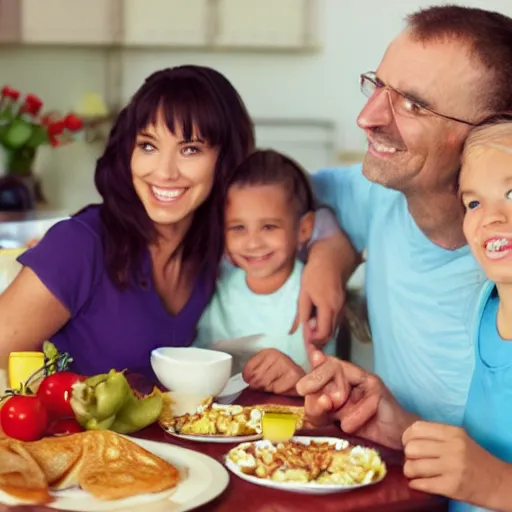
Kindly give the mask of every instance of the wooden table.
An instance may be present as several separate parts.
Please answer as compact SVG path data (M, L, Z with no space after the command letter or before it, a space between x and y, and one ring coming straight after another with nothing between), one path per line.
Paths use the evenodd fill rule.
M388 512L410 511L419 512L439 512L447 510L446 502L436 497L410 490L402 471L402 453L378 447L387 465L389 473L382 482L373 486L348 492L322 496L296 494L254 485L230 474L230 482L224 493L211 503L197 509L198 512L233 512L237 511L252 512L363 512L371 511ZM152 426L138 433L137 437L163 442L167 442L204 453L220 461L233 444L200 443L182 440L168 435L156 426ZM300 399L281 397L246 390L236 402L245 405L268 403L276 403L300 405ZM305 430L300 433L306 435L341 437L342 433L338 427L332 426L312 431ZM53 509L45 507L8 507L0 505L0 512L48 512ZM375 446L349 436L342 436L354 442Z

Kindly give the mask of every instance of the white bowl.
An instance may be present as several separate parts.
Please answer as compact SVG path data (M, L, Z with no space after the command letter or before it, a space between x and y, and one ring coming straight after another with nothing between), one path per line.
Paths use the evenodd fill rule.
M223 352L193 347L162 347L151 351L151 365L159 381L170 391L191 395L210 396L215 396L223 390L231 376L232 366L232 355Z

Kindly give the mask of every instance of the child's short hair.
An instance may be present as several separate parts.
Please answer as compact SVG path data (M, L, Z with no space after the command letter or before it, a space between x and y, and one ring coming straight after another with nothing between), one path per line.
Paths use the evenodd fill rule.
M299 218L311 211L315 211L315 201L309 177L304 169L292 159L274 150L256 150L245 159L237 168L227 187L238 186L242 187L256 185L272 185L276 184L283 185L290 195L292 200L296 203Z

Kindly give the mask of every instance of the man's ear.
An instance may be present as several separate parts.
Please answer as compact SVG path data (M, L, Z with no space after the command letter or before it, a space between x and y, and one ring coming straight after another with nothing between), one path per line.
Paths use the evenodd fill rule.
M311 211L301 217L299 225L299 229L298 244L300 249L311 239L314 227L315 221L315 212Z

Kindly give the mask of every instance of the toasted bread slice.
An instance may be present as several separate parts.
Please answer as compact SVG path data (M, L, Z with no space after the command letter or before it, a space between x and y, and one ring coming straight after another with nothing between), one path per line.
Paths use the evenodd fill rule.
M177 468L126 438L110 431L88 431L64 437L44 438L36 442L24 443L12 440L0 440L0 489L24 501L36 504L44 504L52 500L49 490L61 490L73 487L79 487L100 499L107 500L121 499L143 493L155 493L174 488L179 481L180 476Z
M60 490L72 487L77 485L78 471L80 469L83 449L83 444L78 441L75 434L71 436L53 437L48 437L41 440L25 444L27 450L44 472L48 486L52 489L56 490Z
M48 486L44 472L31 456L22 443L11 439L5 438L0 441L0 490L24 502L31 503L45 504L50 503L53 499L49 492Z
M155 493L170 489L176 486L180 478L178 469L165 461L126 438L109 431L99 431L87 436L84 442L84 456L78 476L78 483L81 488L101 499L109 500L118 499L142 493Z

